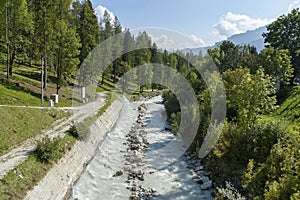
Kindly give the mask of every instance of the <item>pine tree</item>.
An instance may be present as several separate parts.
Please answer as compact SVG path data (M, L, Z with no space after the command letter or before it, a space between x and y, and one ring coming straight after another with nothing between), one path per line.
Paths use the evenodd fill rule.
M57 12L55 6L56 2L53 0L31 0L30 6L33 13L34 23L34 42L32 48L34 49L33 58L38 60L42 58L43 78L43 88L46 89L47 87L48 65L53 65L53 49L51 48L51 44L54 40L54 25L57 18L56 14Z
M138 67L137 70L137 75L139 82L140 88L140 92L143 92L143 85L142 83L146 81L146 82L150 83L152 79L152 73L151 66L146 64L149 64L151 59L151 52L150 47L151 49L151 39L145 31L141 33L140 32L136 39L136 46L140 49L136 51L136 64L137 66L144 65L147 67Z
M111 19L110 14L106 11L105 11L101 22L104 26L104 29L102 33L102 38L104 41L104 43L102 45L102 60L103 65L102 70L105 67L109 66L106 70L101 72L102 74L102 79L101 84L104 84L105 75L108 71L111 72L112 70L111 62L113 57L112 52L112 45L113 47L112 40L107 39L109 38L113 35L113 31L111 23Z
M159 67L163 65L163 60L162 55L157 48L157 46L154 42L151 48L151 63L158 67L156 67L153 68L153 74L151 88L152 86L152 92L156 86L157 88L157 84L160 83L158 86L158 89L161 89L161 85L164 83L162 82L164 79L164 74L162 68Z
M100 40L100 30L98 20L94 12L91 1L87 0L83 2L83 7L80 13L80 16L79 21L80 19L79 26L80 26L79 31L82 46L81 48L81 52L79 57L81 64L83 61L94 48L99 44Z
M112 47L112 55L113 59L115 59L113 63L113 67L112 74L114 83L118 82L117 81L117 77L116 79L118 72L118 66L120 69L121 65L121 57L120 57L123 50L123 41L122 28L120 23L117 17L115 17L113 27L113 31L114 37Z
M81 46L79 38L74 28L68 26L68 19L70 19L69 10L71 4L71 0L60 0L60 2L57 6L57 14L58 18L55 22L55 36L54 43L56 43L55 56L57 60L56 65L56 75L57 95L60 88L65 85L72 76L75 75L77 65L79 64L78 56L80 52L79 49Z
M12 75L14 62L17 60L24 62L23 61L28 59L29 51L31 44L28 36L32 33L33 29L33 21L32 16L30 12L28 12L28 6L26 0L7 0L7 26L8 36L7 40L9 50L8 53L9 70L8 72L10 76Z
M129 30L130 29L125 29L124 33L123 48L123 53L122 60L125 62L132 68L134 64L134 59L135 59L133 50L135 46L135 42L134 38L131 34Z

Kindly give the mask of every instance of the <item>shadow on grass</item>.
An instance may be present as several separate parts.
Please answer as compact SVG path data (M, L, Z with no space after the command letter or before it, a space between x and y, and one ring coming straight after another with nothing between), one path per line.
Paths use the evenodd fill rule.
M5 79L0 79L0 84L4 86L8 89L14 90L18 92L24 92L29 94L35 97L40 98L41 98L41 94L34 92L29 89L27 89L21 86L17 86L15 82ZM45 96L45 101L48 101L49 100L47 96Z

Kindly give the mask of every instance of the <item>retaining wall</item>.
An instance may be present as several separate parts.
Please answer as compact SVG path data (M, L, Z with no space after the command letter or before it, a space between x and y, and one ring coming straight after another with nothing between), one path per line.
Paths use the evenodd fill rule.
M65 156L56 164L51 169L47 174L38 184L34 189L28 192L25 199L31 200L36 199L40 200L47 199L67 199L70 194L74 185L80 177L83 172L88 164L94 156L96 152L98 147L105 137L107 132L111 130L118 118L124 103L123 104L122 100L116 99L112 104L96 121L91 127L91 132L90 137L87 138L86 141L76 141L76 142L71 150L67 152Z

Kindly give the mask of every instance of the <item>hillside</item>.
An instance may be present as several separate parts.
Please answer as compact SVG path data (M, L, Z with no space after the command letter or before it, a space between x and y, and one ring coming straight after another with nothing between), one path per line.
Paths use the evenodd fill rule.
M271 117L275 117L273 118L283 121L285 125L286 124L289 131L294 132L298 132L299 134L300 128L300 86L295 86L289 89L291 90L287 93L286 99L281 103L279 107L271 116Z

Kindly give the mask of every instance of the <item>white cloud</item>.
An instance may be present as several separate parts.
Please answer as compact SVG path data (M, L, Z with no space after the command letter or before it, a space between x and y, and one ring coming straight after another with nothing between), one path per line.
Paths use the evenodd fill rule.
M113 12L109 11L106 7L99 5L99 6L95 8L95 13L98 18L99 21L102 19L105 12L106 10L109 14L111 19L111 23L113 23L115 18L115 16Z
M194 35L191 35L191 39L196 43L194 44L198 47L206 45L205 44L204 40L203 39L198 37Z
M205 42L200 38L194 35L191 35L190 37L182 35L179 36L179 35L172 33L167 32L165 33L158 32L154 32L150 30L148 33L152 40L158 47L158 48L172 50L190 48L198 48L205 45Z
M214 25L214 29L213 34L218 37L225 38L235 34L237 34L245 32L249 30L253 30L260 27L264 26L272 22L273 20L274 19L270 19L252 18L246 15L231 13L233 12L228 12L227 14L221 17L218 23Z
M288 12L290 12L294 9L296 8L300 8L300 0L294 0L289 6L288 8Z
M169 47L174 45L174 40L170 39L167 35L164 34L160 35L155 35L155 36L152 34L150 34L148 33L152 40L152 42L157 43L155 44L159 47L157 48L171 48Z

